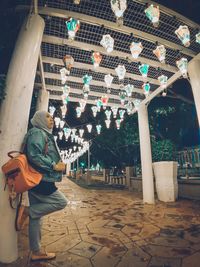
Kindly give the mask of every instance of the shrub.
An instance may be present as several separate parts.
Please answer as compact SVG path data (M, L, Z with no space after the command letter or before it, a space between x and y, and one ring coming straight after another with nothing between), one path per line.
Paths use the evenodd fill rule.
M152 160L153 162L162 161L172 161L176 160L176 145L170 140L166 139L164 140L156 141L152 141Z

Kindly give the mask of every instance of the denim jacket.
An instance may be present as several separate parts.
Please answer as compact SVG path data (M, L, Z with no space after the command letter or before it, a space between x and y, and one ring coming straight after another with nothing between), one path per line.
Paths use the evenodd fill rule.
M28 131L28 132L25 137L24 143L26 144L25 147L25 153L31 166L35 168L38 171L43 174L42 180L44 181L51 182L58 182L62 180L62 172L60 172L53 170L53 165L59 162L61 159L57 146L55 142L54 137L53 135L41 129L34 127Z

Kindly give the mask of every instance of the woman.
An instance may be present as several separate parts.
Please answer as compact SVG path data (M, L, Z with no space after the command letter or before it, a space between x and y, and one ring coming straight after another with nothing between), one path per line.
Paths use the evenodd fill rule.
M43 174L42 181L28 192L30 205L28 209L29 217L29 242L31 253L31 261L47 260L55 258L55 253L48 253L41 250L41 219L43 216L55 211L63 209L67 204L67 200L63 194L56 188L55 182L60 182L62 179L62 172L66 170L66 165L61 160L58 147L55 142L52 132L54 121L51 115L45 111L37 111L31 120L33 127L29 130L25 140L26 144L26 154L29 161L32 166Z

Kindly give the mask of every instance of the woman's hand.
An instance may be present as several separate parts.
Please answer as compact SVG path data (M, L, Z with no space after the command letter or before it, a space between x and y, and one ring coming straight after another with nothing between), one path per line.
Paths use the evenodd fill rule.
M59 162L53 166L53 170L58 171L65 171L66 167L66 164L62 162Z

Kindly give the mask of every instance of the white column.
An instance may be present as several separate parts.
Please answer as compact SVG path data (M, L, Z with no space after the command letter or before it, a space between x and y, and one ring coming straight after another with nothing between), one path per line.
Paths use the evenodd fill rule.
M194 98L194 102L195 102L196 109L199 125L200 127L200 74L199 76L200 70L200 60L192 60L189 64L188 68L188 72L190 79L192 89Z
M49 92L43 89L40 89L38 93L37 103L36 106L36 110L39 110L48 111L49 97Z
M152 163L151 146L149 128L148 118L148 114L146 105L140 105L138 112L139 135L140 141L140 151L141 157L142 175L143 195L143 202L146 203L150 204L154 204L154 191L153 174Z
M7 152L13 150L19 150L24 136L27 129L30 107L37 64L44 27L44 20L38 15L31 15L25 22L22 27L17 41L7 75L6 86L6 97L2 104L0 112L0 146L1 150L0 165L1 167L8 159ZM9 263L14 261L18 258L17 239L17 234L14 228L15 211L10 208L7 191L3 191L4 185L4 181L2 173L0 169L0 246L0 262Z

